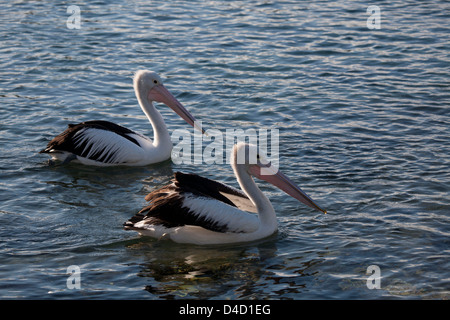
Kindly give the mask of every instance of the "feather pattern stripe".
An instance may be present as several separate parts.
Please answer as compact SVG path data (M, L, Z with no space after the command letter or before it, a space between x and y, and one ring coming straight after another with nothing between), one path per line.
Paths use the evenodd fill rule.
M220 192L225 190L230 193L248 200L245 194L239 190L212 180L192 174L185 174L180 172L176 172L171 184L167 185L148 194L145 199L151 203L143 209L124 224L125 229L132 230L144 229L156 225L161 225L167 228L181 227L186 225L199 226L212 231L221 232L251 232L257 229L259 225L259 221L256 215L238 209L235 204Z
M70 124L64 132L54 138L41 153L48 153L66 151L84 158L105 163L122 163L130 160L130 154L142 155L142 145L138 142L145 140L151 143L149 139L126 128L116 124L106 121L87 121L76 125Z

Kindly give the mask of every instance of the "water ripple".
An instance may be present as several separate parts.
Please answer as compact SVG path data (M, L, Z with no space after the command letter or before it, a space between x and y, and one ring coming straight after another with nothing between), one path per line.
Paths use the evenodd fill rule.
M381 29L367 29L366 1L317 1L310 3L291 1L178 1L162 2L131 0L80 2L81 30L67 29L67 4L54 5L43 1L20 1L4 5L1 21L0 78L2 105L0 112L0 216L1 298L193 299L371 299L394 298L449 299L449 185L449 53L448 3L444 1L417 2L381 1ZM200 247L153 241L122 231L122 223L142 207L146 193L168 182L174 170L190 171L238 186L228 165L176 165L170 162L148 167L98 170L74 165L51 168L37 151L70 123L92 119L111 120L151 136L151 129L133 94L131 76L142 67L160 72L170 90L209 128L275 128L280 130L280 168L329 211L327 215L315 213L274 188L261 183L262 190L268 194L278 214L280 229L277 234L260 242L230 247ZM82 268L82 290L75 291L65 288L67 266L76 264ZM368 290L366 268L374 264L381 268L382 283L381 290ZM158 106L171 130L186 126L164 106Z

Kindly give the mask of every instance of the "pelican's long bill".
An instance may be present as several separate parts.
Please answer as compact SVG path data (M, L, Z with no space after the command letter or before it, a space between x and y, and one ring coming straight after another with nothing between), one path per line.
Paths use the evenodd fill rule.
M155 86L149 91L148 96L149 101L155 101L166 104L169 107L183 119L189 124L203 133L206 133L202 128L198 126L195 118L162 84L160 84Z
M285 192L289 195L298 200L304 204L314 209L327 213L324 209L320 208L315 202L292 181L285 175L281 171L277 170L275 174L261 174L261 169L266 169L269 166L259 163L250 166L250 173L258 178L268 182L279 188Z

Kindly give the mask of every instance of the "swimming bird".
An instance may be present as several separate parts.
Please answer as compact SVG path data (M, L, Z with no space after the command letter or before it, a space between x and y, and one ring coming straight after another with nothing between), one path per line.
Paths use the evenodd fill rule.
M112 122L96 120L83 122L78 124L69 124L66 130L51 140L45 149L39 152L48 154L55 160L61 160L64 164L73 160L86 165L103 166L125 165L130 166L141 166L161 162L170 158L173 145L166 125L161 115L155 107L152 102L160 102L167 105L189 124L203 132L205 132L195 124L196 120L172 94L167 90L158 74L152 71L140 70L135 75L133 81L134 90L140 106L152 125L154 133L153 141L143 135Z
M255 145L240 142L233 147L231 164L235 175L242 190L193 174L188 174L176 172L171 184L167 185L148 194L145 199L151 203L130 219L124 223L124 230L136 230L140 235L152 237L158 239L170 239L177 243L208 244L221 244L252 241L264 238L273 234L277 229L277 221L274 209L268 198L263 194L254 181L253 177L267 181L308 206L326 213L305 193L293 182L270 163L262 152L258 153Z

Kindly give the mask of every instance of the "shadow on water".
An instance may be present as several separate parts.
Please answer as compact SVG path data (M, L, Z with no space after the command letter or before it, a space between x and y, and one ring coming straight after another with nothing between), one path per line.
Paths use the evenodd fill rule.
M75 179L84 179L89 182L98 183L109 183L116 184L119 186L127 186L129 181L141 181L139 180L151 181L157 177L163 177L172 175L172 163L170 159L169 160L155 164L143 167L123 166L104 167L90 166L74 163L63 164L59 162L54 163L48 162L41 164L41 169L48 169L50 172L63 174L74 178Z
M229 245L213 245L205 246L178 244L171 241L159 241L146 237L141 237L116 243L112 246L125 246L131 261L139 261L136 275L144 290L150 294L147 298L154 299L258 299L264 298L281 299L289 299L305 289L309 277L315 272L308 270L323 260L315 254L311 256L307 255L301 258L302 262L292 265L285 253L279 251L279 244L285 240L283 234L277 233L267 238L254 242ZM294 264L300 259L297 255Z
M205 246L178 244L171 241L158 241L145 237L131 240L126 244L127 250L130 254L139 256L141 260L137 277L145 279L144 289L151 294L150 297L166 299L181 299L185 298L206 299L213 297L230 298L250 297L255 294L254 290L264 274L265 262L276 257L277 253L276 235L266 239L246 244Z
M143 196L155 188L163 185L169 182L172 178L174 173L171 160L160 163L144 167L129 167L125 166L111 167L97 167L71 163L64 165L47 165L43 166L38 170L45 171L46 178L41 180L41 183L51 187L52 191L49 196L57 201L64 203L73 197L84 201L98 199L94 205L101 205L104 199L109 199L108 201L118 204L117 200L131 196ZM102 196L105 198L96 198L92 196ZM81 197L84 194L85 198Z

